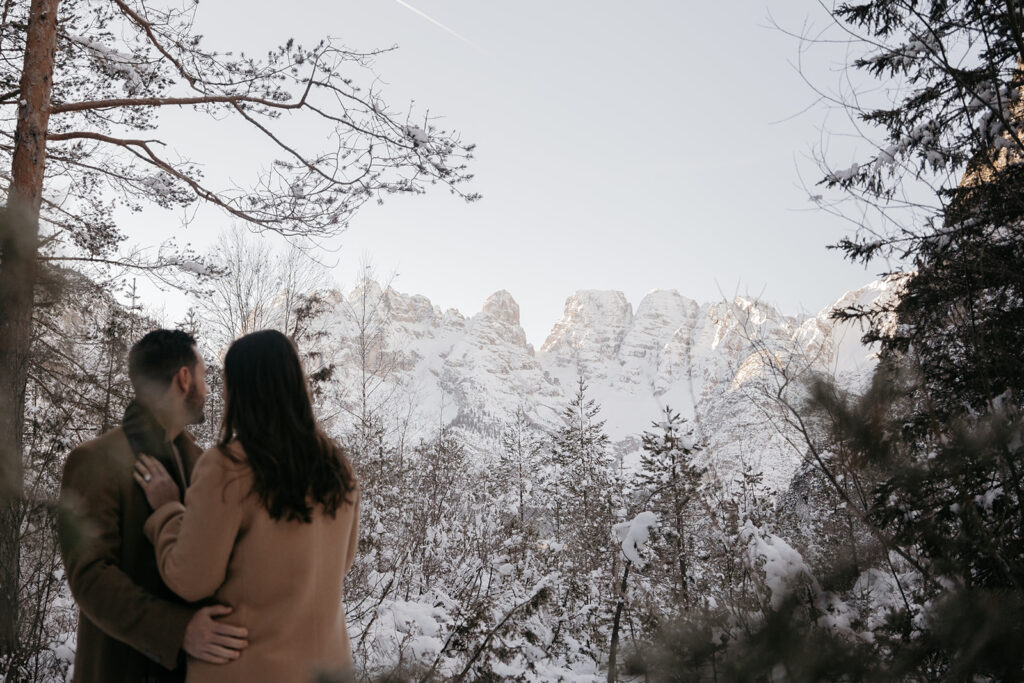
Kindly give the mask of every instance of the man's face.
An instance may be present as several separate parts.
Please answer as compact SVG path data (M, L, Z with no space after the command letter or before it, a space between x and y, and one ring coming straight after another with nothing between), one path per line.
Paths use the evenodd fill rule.
M192 376L192 381L185 397L186 407L188 411L189 424L202 424L205 420L204 406L209 390L206 381L206 368L204 360L195 347L193 347L197 359Z

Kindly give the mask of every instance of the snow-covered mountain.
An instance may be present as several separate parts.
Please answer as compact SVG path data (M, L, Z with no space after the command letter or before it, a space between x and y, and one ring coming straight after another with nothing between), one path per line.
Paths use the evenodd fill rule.
M641 434L668 404L691 420L699 437L706 441L709 464L727 478L745 462L764 473L766 482L773 487L785 487L802 456L754 402L756 382L767 379L765 358L829 371L849 385L865 380L873 364L871 351L860 343L861 330L828 318L833 305L814 316L787 316L765 303L743 298L703 305L672 290L653 290L634 307L620 291L577 291L566 300L563 314L538 352L528 342L519 321L519 306L506 290L490 295L477 315L467 317L454 310L443 311L423 296L404 294L368 281L347 295L333 291L323 323L331 357L338 364L332 399L354 414L365 384L374 407L394 421L406 423L405 439L427 438L443 424L457 430L480 458L495 453L503 424L522 406L542 428L557 426L561 409L572 398L581 375L599 404L616 452L630 467L639 449ZM890 284L876 282L842 296L836 307L892 295Z

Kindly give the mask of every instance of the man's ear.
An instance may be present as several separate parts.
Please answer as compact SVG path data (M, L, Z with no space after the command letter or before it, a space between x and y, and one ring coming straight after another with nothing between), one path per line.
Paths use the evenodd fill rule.
M183 393L187 393L193 382L193 374L191 368L184 364L175 375L174 381L177 386Z

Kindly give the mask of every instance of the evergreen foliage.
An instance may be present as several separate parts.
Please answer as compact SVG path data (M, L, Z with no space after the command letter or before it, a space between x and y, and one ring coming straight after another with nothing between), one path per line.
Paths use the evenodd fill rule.
M502 448L497 458L493 471L495 488L493 497L497 500L506 499L511 496L518 521L518 527L525 530L527 523L527 517L540 503L536 498L544 483L543 469L545 465L546 455L541 434L534 425L525 409L520 406L502 431L501 442Z
M900 222L894 230L864 230L837 245L853 261L895 256L909 264L901 274L902 296L883 307L854 307L836 313L841 318L866 318L871 326L866 339L880 342L884 358L911 357L921 377L919 400L929 403L915 423L954 417L966 407L983 411L990 400L1010 389L1017 395L1024 386L1024 361L1017 350L1024 347L1024 194L1024 175L1019 164L1024 157L1024 101L1021 96L1024 16L1015 2L975 1L911 3L894 0L841 4L833 14L864 42L864 54L851 65L880 80L892 80L907 85L890 103L873 108L850 107L855 115L886 137L877 155L846 171L829 173L823 183L841 188L874 203L895 207L908 183L927 181L934 191L935 204L927 214Z
M639 665L657 680L694 680L711 673L719 680L859 681L1024 680L1020 611L1024 586L1024 548L1020 477L1024 467L1024 436L1020 415L1024 338L1024 189L1021 87L1024 83L1024 16L1015 2L904 2L900 0L870 0L838 5L831 14L863 50L850 66L895 87L881 91L892 99L872 107L850 101L849 112L884 137L876 154L845 170L829 170L822 184L862 199L869 210L857 221L862 230L836 245L854 262L890 257L907 265L891 277L899 283L898 296L869 306L856 305L836 312L836 318L868 322L866 341L879 344L880 362L870 387L862 396L845 395L826 379L815 382L808 406L787 406L801 423L825 427L806 431L808 463L779 506L798 501L815 520L805 525L782 507L764 523L741 522L738 530L756 561L746 565L757 594L767 587L772 599L759 613L744 610L742 597L731 598L732 613L685 617L662 631L661 640ZM803 554L770 530L778 525L798 529ZM712 651L699 641L719 628L727 634L723 649ZM932 189L935 203L930 210L917 201L922 187ZM876 208L883 226L865 222ZM731 584L742 594L744 582L732 577ZM666 661L682 667L669 672Z
M605 421L597 419L601 407L587 394L588 386L580 376L575 395L562 411L562 425L552 436L552 457L556 470L554 485L556 500L556 534L560 540L577 548L588 567L597 567L606 559L610 538L610 531L615 519L613 515L615 497L613 461L608 452L609 439L604 430Z
M882 129L896 152L917 178L928 173L961 179L957 185L939 184L935 194L941 202L929 223L870 241L851 239L840 244L850 258L865 260L899 248L914 267L903 275L901 297L888 311L847 310L838 315L866 317L872 324L867 339L879 341L883 358L870 391L852 406L837 404L831 391L818 391L818 403L834 417L835 435L863 470L877 472L865 502L866 521L914 566L921 584L907 607L906 626L887 647L896 674L960 679L978 676L1008 681L1024 677L1019 648L1002 649L999 644L1021 634L1006 610L1018 609L1024 584L1020 474L1024 461L1019 404L1024 383L1024 206L1023 69L1024 16L1014 2L933 2L918 6L887 0L840 6L837 17L876 41L874 48L853 65L876 76L901 79L910 88L892 107L864 112L863 119ZM878 196L890 196L899 186L892 175L885 181L876 167L843 180L827 179Z
M687 427L686 420L666 405L661 420L651 423L657 431L645 431L642 436L642 451L639 469L633 477L635 503L639 509L653 511L661 522L654 546L663 569L670 576L680 605L687 608L692 602L690 593L692 578L688 569L689 555L693 550L693 543L688 541L688 527L692 526L688 513L701 487L706 468L697 465L696 460L702 448L695 441L692 428Z

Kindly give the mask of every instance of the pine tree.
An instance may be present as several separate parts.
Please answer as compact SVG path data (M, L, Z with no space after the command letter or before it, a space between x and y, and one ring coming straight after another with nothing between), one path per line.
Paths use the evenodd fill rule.
M202 325L202 321L194 306L190 306L187 310L184 318L176 324L176 328L184 331L198 339Z
M877 142L878 153L845 171L830 171L822 182L881 207L890 219L906 206L900 202L907 184L927 183L935 192L924 215L914 210L906 221L889 221L886 230L863 224L861 232L837 244L850 260L866 263L879 257L905 265L895 276L900 282L900 296L875 305L856 305L836 313L841 318L866 318L872 324L866 339L880 342L883 358L907 358L915 364L921 380L917 399L929 403L915 425L953 416L966 407L982 411L990 400L1007 390L1024 391L1024 357L1018 351L1024 344L1024 184L1024 17L1017 2L972 1L905 3L900 0L873 0L837 6L832 15L854 36L861 38L862 55L850 66L886 83L901 83L898 93L874 109L851 103L850 112L886 139ZM927 198L915 197L915 209Z
M861 34L864 53L851 65L888 84L896 81L895 98L874 109L855 108L857 116L887 137L878 155L847 172L829 174L824 181L892 209L906 181L930 181L935 189L934 210L922 220L897 224L897 230L851 237L839 245L853 261L896 255L906 266L899 276L900 295L881 307L852 307L837 314L842 318L865 318L872 324L866 339L881 343L881 363L870 390L859 400L848 402L823 386L816 399L831 418L838 453L862 473L866 486L861 500L852 499L877 537L914 567L919 583L890 638L888 668L891 676L967 680L981 676L1010 681L1024 679L1024 654L1009 643L1022 638L1018 615L1024 598L1024 496L1021 484L1022 437L1021 400L1024 392L1024 190L1024 16L1014 0L906 3L895 0L874 0L838 6L832 14L851 32Z
M657 431L645 431L642 436L643 451L641 455L640 468L634 478L634 487L642 508L656 513L661 522L655 552L667 560L678 599L684 607L690 607L688 568L687 511L701 485L701 480L706 470L694 463L702 447L694 441L692 428L688 428L686 419L666 405L661 422L651 423Z
M510 492L515 500L519 529L525 529L528 508L532 494L541 482L541 472L544 458L543 443L525 408L520 406L502 432L502 448L494 468L494 480L501 490Z
M555 466L556 506L556 527L561 540L570 540L578 549L587 567L599 567L610 540L610 530L614 522L613 505L616 494L614 487L614 472L608 452L609 439L604 430L605 421L597 419L601 407L587 394L588 386L580 376L575 396L562 412L562 426L553 436L553 461Z

